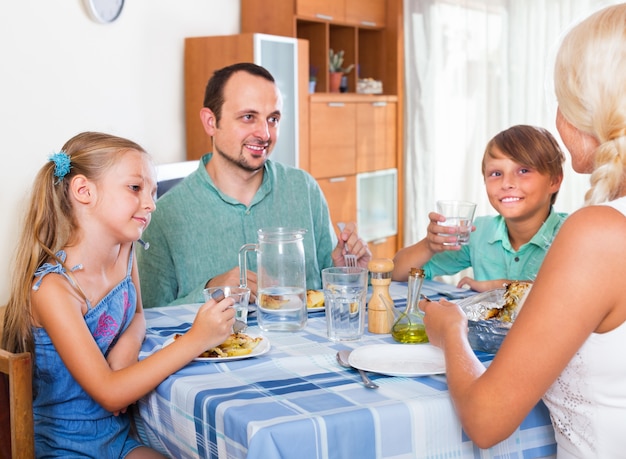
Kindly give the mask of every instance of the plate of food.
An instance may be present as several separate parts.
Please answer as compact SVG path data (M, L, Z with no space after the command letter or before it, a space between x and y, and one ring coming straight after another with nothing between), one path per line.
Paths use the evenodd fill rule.
M259 292L257 299L257 305L261 310L277 314L288 313L292 313L301 309L303 305L304 297L302 293L294 293L287 289L279 288L275 288L264 292Z
M445 359L442 350L430 344L376 344L358 347L350 353L349 362L352 367L366 371L392 376L415 377L445 373Z
M280 293L275 294L265 293L260 293L258 301L258 306L263 310L279 314L282 313L292 313L299 310L302 306L302 297L297 295ZM306 306L309 313L317 312L325 310L323 291L310 289L306 291Z
M311 313L323 311L325 310L325 306L324 297L323 291L319 290L315 290L309 289L307 292L307 312Z
M265 337L258 335L253 335L242 333L232 333L227 340L218 346L207 350L194 359L194 361L209 362L225 362L261 356L269 351L271 346L269 340ZM168 346L181 336L181 334L175 334L169 338L164 342L163 347Z
M530 282L514 281L502 288L483 292L457 302L468 318L468 338L472 349L489 353L496 353L518 314L521 310L524 302L532 286Z

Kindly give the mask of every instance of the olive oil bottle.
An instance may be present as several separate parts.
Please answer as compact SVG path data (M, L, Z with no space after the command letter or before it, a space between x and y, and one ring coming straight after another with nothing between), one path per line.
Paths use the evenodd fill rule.
M427 343L428 341L423 321L423 313L418 306L421 290L425 275L423 269L417 268L411 268L409 273L408 284L407 306L404 312L400 314L392 327L391 334L395 341L402 343Z

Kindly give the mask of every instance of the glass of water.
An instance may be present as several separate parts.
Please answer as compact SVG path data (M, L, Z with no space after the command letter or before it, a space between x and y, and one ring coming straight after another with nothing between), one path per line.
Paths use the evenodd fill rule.
M456 229L455 233L441 233L438 235L446 237L456 236L456 242L444 242L443 245L452 246L469 244L469 240L476 206L476 204L468 201L446 200L441 200L436 202L437 208L437 212L447 219L443 222L439 222L440 226L454 227Z
M206 302L213 297L220 302L222 293L224 297L233 297L235 302L233 306L235 310L235 318L243 323L247 323L248 308L250 295L250 289L248 288L236 286L217 286L204 289L203 294Z
M356 267L333 267L322 270L322 276L328 337L333 341L342 341L357 340L361 338L364 332L365 312L367 289L368 269Z

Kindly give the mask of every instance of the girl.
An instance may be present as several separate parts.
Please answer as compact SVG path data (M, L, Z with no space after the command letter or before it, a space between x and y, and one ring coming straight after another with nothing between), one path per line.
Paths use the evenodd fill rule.
M626 110L626 2L596 12L571 30L565 37L557 54L554 78L558 107L557 128L571 156L574 171L591 174L591 187L585 198L586 206L569 216L554 240L522 309L490 366L486 369L476 358L467 342L467 320L457 305L449 302L420 302L430 342L442 348L446 357L447 380L451 396L466 433L482 448L507 438L542 397L549 408L557 442L557 458L625 458L624 427L626 423L626 361L626 298L624 287L626 274Z
M475 232L471 234L469 246L444 245L444 242L453 242L454 238L440 234L455 232L454 228L439 225L446 218L435 212L429 214L430 222L426 238L414 245L404 248L396 254L393 280L406 281L410 266L423 266L427 277L455 274L472 266L475 279L464 277L458 283L459 288L466 285L477 292L498 288L513 280L534 280L548 248L567 215L553 211L553 206L563 178L562 164L564 156L556 140L546 129L525 125L517 125L499 133L487 144L483 158L482 171L490 204L498 212L498 216L483 216L475 219Z
M136 359L146 330L133 245L150 221L156 189L155 169L147 153L138 145L128 140L100 133L85 132L69 140L38 173L19 242L10 300L7 306L2 346L11 352L34 352L34 405L36 457L150 458L163 456L141 445L129 434L129 419L125 412L127 407L206 349L219 344L229 335L233 322L232 299L227 298L219 303L211 300L201 307L189 332L166 348L141 362Z

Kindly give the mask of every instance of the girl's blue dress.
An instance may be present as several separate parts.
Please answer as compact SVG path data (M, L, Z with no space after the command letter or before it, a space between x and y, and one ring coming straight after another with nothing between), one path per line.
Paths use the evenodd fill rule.
M130 434L130 422L128 414L113 415L92 399L74 379L59 356L46 331L42 328L34 327L35 359L33 381L36 458L62 457L67 458L123 458L133 449L141 445ZM86 323L101 351L106 356L119 337L129 325L135 313L136 290L131 278L133 253L131 250L126 277L93 307L88 301L88 311L84 317ZM72 280L60 263L44 263L34 275L39 278L33 288L38 289L44 276L50 273L62 274L73 284ZM64 262L66 255L63 250L56 254ZM80 269L80 265L71 270Z

